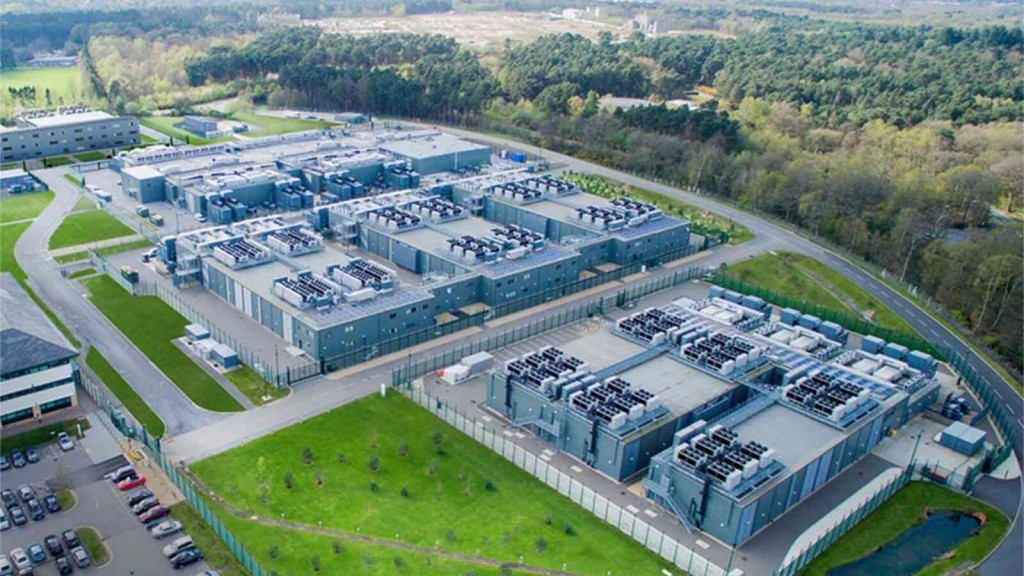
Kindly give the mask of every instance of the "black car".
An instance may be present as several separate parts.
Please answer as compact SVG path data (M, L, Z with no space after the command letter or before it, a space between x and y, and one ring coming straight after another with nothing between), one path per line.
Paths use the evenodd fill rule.
M27 521L27 517L24 511L20 505L15 505L9 509L11 519L14 524L19 526L24 525Z
M55 565L60 575L64 576L73 573L73 568L71 563L69 559L65 556L59 556L55 558Z
M64 553L64 549L59 538L55 535L51 534L44 537L44 546L49 554L54 557L62 556Z
M69 550L80 545L80 541L78 536L74 529L70 529L65 531L61 533L61 538L64 544Z
M171 565L175 569L179 569L197 562L203 559L203 554L198 548L192 548L179 553L170 558Z
M47 512L52 513L60 512L62 508L58 500L54 494L48 494L44 497L43 502Z
M5 508L10 508L18 504L18 498L12 490L8 489L3 489L0 493L0 498Z
M133 507L137 504L144 500L153 496L153 493L147 489L143 489L138 492L132 495L127 501L128 505Z
M26 458L29 463L38 463L41 459L41 455L38 449L34 447L26 448L25 455Z
M45 511L37 499L32 499L27 502L28 509L30 515L34 521L39 521L44 519L46 515Z

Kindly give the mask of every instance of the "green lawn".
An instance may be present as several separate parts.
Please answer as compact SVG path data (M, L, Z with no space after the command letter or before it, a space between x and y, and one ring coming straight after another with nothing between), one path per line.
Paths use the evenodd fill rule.
M287 388L278 388L269 384L252 369L244 365L223 375L231 382L256 405L260 405L265 403L262 398L265 394L272 397L268 402L287 396L289 391Z
M180 139L180 143L184 144L186 140L193 145L203 145L234 140L233 136L226 136L209 139L204 138L196 135L177 127L176 124L179 124L184 120L180 117L168 116L139 117L140 124L163 133L175 139L177 144Z
M140 248L152 247L153 245L150 241L143 239L138 240L101 248L94 250L99 256L105 256L122 252L133 250ZM55 262L63 264L81 261L88 259L88 251L76 252L54 257Z
M72 211L75 212L81 212L93 210L97 210L97 202L90 197L83 194L79 200L76 204Z
M50 239L49 244L50 250L82 245L109 239L132 235L136 232L126 226L108 213L101 210L94 210L67 215Z
M68 279L75 279L83 277L95 275L97 273L96 270L90 267L78 270L68 275Z
M842 313L868 318L877 325L915 335L915 330L894 312L847 278L814 259L802 255L780 252L763 254L728 267L728 273L747 283Z
M92 566L100 566L109 562L109 552L101 536L97 530L91 527L86 526L75 529L82 543L92 560Z
M217 570L220 576L247 576L248 573L223 542L188 502L180 502L171 506L171 516L176 520L181 522L183 526L182 532L192 537L199 549L203 552L206 561L212 569Z
M561 177L577 183L585 192L610 199L626 196L655 205L668 214L684 217L691 222L692 232L703 235L718 235L724 232L729 234L729 244L739 244L754 237L747 228L733 221L657 192L633 186L599 175L566 172Z
M139 395L108 362L96 348L90 348L85 361L89 368L105 383L107 387L120 401L128 411L152 436L163 437L165 433L165 425L160 418Z
M63 511L67 511L74 507L77 501L74 492L70 489L61 489L56 492L55 495Z
M587 574L656 574L668 565L629 538L499 456L394 392L386 397L370 396L191 466L211 490L249 515L286 519L314 526L322 521L323 527L505 561L515 561L522 555L526 564L561 569L564 563L570 572ZM250 526L247 546L265 558L271 539L283 547L293 536ZM443 452L438 454L433 443L435 431L441 435ZM312 450L313 463L308 466L302 461L305 447ZM369 470L372 454L378 456L378 472ZM284 566L268 562L267 568L296 573ZM293 474L293 488L285 487L285 472ZM536 542L543 537L547 550L538 551ZM407 445L407 455L399 455L402 444ZM371 482L378 483L378 491L371 491Z
M334 126L335 123L325 121L287 118L242 112L237 112L232 115L232 120L244 122L252 128L246 135L257 137L303 131Z
M76 163L73 159L67 156L61 155L60 156L56 156L45 158L42 160L44 167L50 168L63 166L70 165Z
M146 134L140 134L141 143L143 146L148 145L159 143L159 140L150 136Z
M923 482L912 482L898 492L829 548L800 573L806 576L825 576L829 570L854 561L873 552L880 546L891 541L920 521L926 508L934 510L969 510L982 512L987 520L978 534L960 543L955 549L955 556L949 559L937 561L918 573L918 576L937 576L962 565L979 561L998 545L1009 526L1009 521L1001 512L979 501L934 484Z
M19 236L30 226L30 221L17 224L11 224L0 226L0 272L9 272L16 278L28 294L76 349L80 345L78 341L62 322L40 299L26 282L26 274L17 263L14 253L14 248Z
M226 412L242 410L242 406L197 364L173 344L173 340L184 335L184 328L189 322L157 297L153 296L136 297L128 293L108 276L103 275L81 280L90 292L92 303L105 315L184 393L199 406L209 410Z
M74 418L39 427L17 435L0 436L0 451L6 454L15 449L22 449L32 446L42 446L55 441L55 435L62 431L70 434L73 438L77 438L78 424L82 430L87 430L90 426L87 418Z
M69 172L64 174L63 177L70 182L75 185L81 187L83 186L83 181Z
M106 159L107 157L107 152L96 150L92 151L83 152L72 154L76 159L82 162L93 162Z
M9 196L0 200L0 224L23 220L32 219L39 215L54 198L54 194L51 190L43 192L29 193L13 196Z
M12 98L8 91L9 86L16 88L33 85L36 89L36 99L34 103L22 103L32 107L46 107L45 91L50 89L52 106L77 104L82 100L83 92L80 70L76 67L34 68L25 67L11 70L5 70L0 77L0 97L2 101L4 111L9 110L13 103Z

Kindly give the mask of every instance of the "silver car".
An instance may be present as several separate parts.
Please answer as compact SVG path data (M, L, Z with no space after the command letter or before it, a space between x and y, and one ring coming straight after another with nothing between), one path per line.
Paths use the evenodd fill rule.
M154 538L159 539L175 534L181 531L182 527L182 523L174 520L169 520L160 523L150 529L150 533Z
M30 575L33 573L33 568L30 560L25 552L22 548L16 548L11 551L11 560L19 576Z

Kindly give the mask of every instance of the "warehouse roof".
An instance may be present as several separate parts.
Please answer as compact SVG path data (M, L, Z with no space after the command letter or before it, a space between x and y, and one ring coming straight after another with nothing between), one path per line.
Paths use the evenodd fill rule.
M7 374L38 365L77 356L72 346L56 327L50 321L11 274L0 272L0 373Z
M116 118L105 111L88 111L79 113L43 116L32 118L25 118L24 121L35 127L56 127L69 125L86 122L92 122Z
M143 165L141 166L136 166L124 168L120 171L124 174L126 174L138 180L142 180L152 178L164 177L164 174L158 170L148 165Z
M423 159L442 155L485 150L489 150L489 147L464 140L445 133L440 133L436 135L420 138L413 138L382 143L381 149L403 157L415 159Z
M660 397L668 408L676 415L685 414L717 398L735 387L722 380L673 359L666 355L662 355L616 375L619 377Z

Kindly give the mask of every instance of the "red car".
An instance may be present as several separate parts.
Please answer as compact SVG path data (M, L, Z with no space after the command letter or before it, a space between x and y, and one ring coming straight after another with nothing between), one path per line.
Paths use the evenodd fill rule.
M143 485L146 483L146 478L143 476L138 476L140 477L126 479L117 484L120 491L125 491L130 490Z
M169 507L162 505L158 505L139 515L139 519L144 523L161 518L168 515L170 511Z

